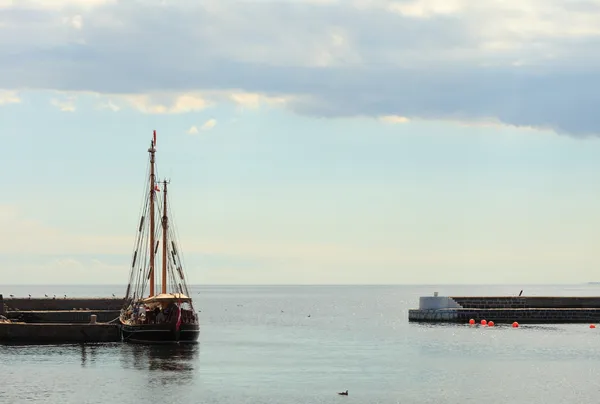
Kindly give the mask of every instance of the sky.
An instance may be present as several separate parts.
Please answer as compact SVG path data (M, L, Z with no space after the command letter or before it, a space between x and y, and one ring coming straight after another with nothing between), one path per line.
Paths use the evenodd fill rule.
M247 0L84 0L0 0L0 170L3 174L0 196L0 273L1 284L126 284L146 178L147 148L156 129L158 177L170 179L171 203L190 284L402 284L571 283L600 281L600 141L600 23L600 0L482 0Z

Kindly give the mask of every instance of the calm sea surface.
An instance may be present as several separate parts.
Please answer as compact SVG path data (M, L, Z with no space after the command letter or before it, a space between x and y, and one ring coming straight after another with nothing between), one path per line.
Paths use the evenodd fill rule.
M219 287L193 287L193 296L202 321L200 344L189 347L147 347L124 344L48 346L0 346L0 403L105 404L154 403L376 403L596 403L600 394L600 329L589 329L587 325L561 325L483 328L464 326L426 326L407 323L407 309L418 307L418 297L438 291L442 295L517 295L522 286L309 286ZM123 295L122 286L2 286L0 293L20 295L98 296ZM524 295L599 295L600 286L524 286ZM337 396L336 392L347 389L349 397Z

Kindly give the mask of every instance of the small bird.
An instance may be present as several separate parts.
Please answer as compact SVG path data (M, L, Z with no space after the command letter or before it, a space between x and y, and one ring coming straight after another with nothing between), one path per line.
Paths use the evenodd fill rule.
M31 294L27 295L29 296L29 299L31 299Z
M113 297L116 297L115 294L112 294Z
M68 298L67 297L67 295L64 295L64 299Z
M47 298L48 298L48 295L47 294L43 295Z
M348 390L344 391L346 392L338 392L338 395L341 395L348 396Z
M14 295L10 294L12 295L8 295L12 298L14 298Z

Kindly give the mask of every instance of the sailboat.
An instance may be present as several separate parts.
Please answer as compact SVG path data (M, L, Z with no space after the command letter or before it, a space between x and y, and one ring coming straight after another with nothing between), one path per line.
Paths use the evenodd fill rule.
M186 281L179 245L174 228L167 191L168 180L156 182L156 131L154 131L149 150L149 170L132 260L129 281L120 315L121 335L124 342L148 344L167 343L195 343L199 337L200 329L198 315L194 309ZM155 266L157 258L161 259L161 272L159 277ZM160 217L159 227L157 221Z

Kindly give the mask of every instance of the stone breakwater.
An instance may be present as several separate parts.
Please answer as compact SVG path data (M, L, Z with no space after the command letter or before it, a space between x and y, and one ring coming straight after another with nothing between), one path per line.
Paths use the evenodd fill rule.
M97 322L108 322L118 317L124 300L123 298L37 298L5 298L0 294L0 314L13 321L29 323L88 323L92 314L97 315Z
M39 324L13 323L11 324L0 324L0 343L23 344L51 344L74 343L98 343L117 342L121 341L120 330L118 325L110 324Z
M29 344L64 343L85 343L116 342L121 340L119 325L112 321L118 318L123 302L123 298L67 298L63 297L37 298L4 298L0 294L0 315L7 317L12 323L0 323L0 343L25 343Z
M85 310L79 311L66 310L62 311L12 311L5 314L5 315L9 320L13 321L29 323L89 323L92 315L96 315L97 322L103 323L112 321L119 317L120 311L116 310Z
M51 298L10 298L0 295L0 305L3 299L4 311L40 311L95 310L120 310L124 301L124 298L67 298L61 297ZM0 312L3 310L0 307Z
M600 321L600 297L478 297L450 297L428 296L420 298L420 309L409 309L409 322L433 322L466 323L472 318L477 322L483 320L491 320L498 324L517 322L521 324L595 323Z

